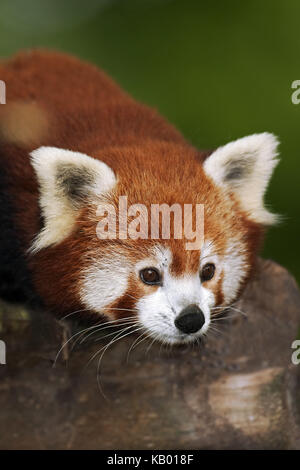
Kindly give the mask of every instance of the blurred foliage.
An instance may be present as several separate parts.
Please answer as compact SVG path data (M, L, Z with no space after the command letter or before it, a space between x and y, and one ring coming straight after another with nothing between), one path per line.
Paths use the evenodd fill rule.
M271 131L278 135L282 143L281 148L282 161L276 171L267 198L276 212L284 215L283 223L269 231L265 245L264 256L272 258L289 268L300 281L299 251L298 246L300 219L298 194L299 174L298 150L300 106L291 103L291 83L300 78L299 61L300 40L299 29L300 3L296 0L267 0L202 2L198 0L91 0L86 2L63 0L0 0L0 56L8 56L21 48L44 47L68 51L101 66L135 97L155 107L182 131L189 140L200 148L213 148L233 139L256 132Z
M24 306L20 305L7 303L1 300L0 301L0 335L7 334L11 332L18 331L22 331L27 327L30 320L30 315L28 311Z

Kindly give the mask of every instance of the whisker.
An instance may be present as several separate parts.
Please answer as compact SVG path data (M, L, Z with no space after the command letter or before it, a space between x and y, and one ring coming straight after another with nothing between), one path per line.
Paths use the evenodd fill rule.
M208 331L209 331L211 335L213 333L217 334L217 336L221 336L223 332L222 332L219 330L215 328L211 325Z
M230 308L233 310L238 312L242 314L243 316L248 317L247 313L242 311L242 310L239 309L235 307L231 306Z
M113 332L108 334L103 337L101 335L101 337L94 340L95 343L100 341L105 338L106 338L115 334L116 333L115 331ZM131 325L126 328L126 330L130 328L132 328L139 325L137 322L133 322ZM120 330L123 331L124 331L124 329Z
M137 301L139 300L139 299L133 296L128 293L126 293L126 296L128 296Z
M138 340L144 336L144 333L143 333L137 337L133 342L130 347L127 354L126 360L127 364L129 361L129 357L130 353L141 341ZM136 346L133 345L137 344L136 345Z
M229 336L229 335L228 331L224 330L225 329L221 330L219 329L215 326L211 324L209 329L213 332L215 332L219 334L219 335L223 335L228 338Z
M117 332L116 335L110 342L95 353L94 354L89 360L86 366L87 368L90 363L90 362L94 360L94 359L104 348L109 346L113 344L114 340L118 338L123 332L128 330L134 328L134 325L131 325L129 326L121 331L122 332Z
M60 319L62 321L69 317L70 316L75 314L78 313L86 311L89 311L89 309L80 309L82 310L78 310L70 313L66 315Z
M132 309L125 308L109 307L105 307L106 310L113 310L124 311L137 312L138 310L136 308Z
M247 317L248 316L246 312L244 312L236 307L235 307L234 304L230 305L225 307L214 307L211 309L212 311L219 310L234 310L238 312Z
M129 335L141 330L143 328L141 327L131 331L130 331L126 333L119 337L113 339L104 349L98 361L97 372L97 381L99 390L105 399L107 399L107 398L104 393L103 390L101 383L101 376L100 372L101 364L103 357L108 348L117 342ZM103 348L97 353L97 354L102 351Z
M134 324L136 321L134 316L130 316L125 318L113 320L113 321L102 322L97 324L98 328L93 331L87 335L82 339L80 337L76 339L75 345L80 340L81 340L80 345L84 341L90 336L95 333L100 332L103 330L111 328L117 328L124 325L129 325L130 323ZM83 330L82 334L83 334L87 331Z
M211 319L211 323L219 321L223 321L233 319L238 318L238 315L232 314L234 315L226 316L228 315L221 317L212 317Z
M91 311L90 309L86 308L84 309L78 310L70 313L66 315L60 319L62 321L71 316L78 313L87 312ZM136 308L130 309L126 308L110 307L105 307L105 310L111 310L124 311L137 312L137 310ZM105 313L101 313L98 315L105 315ZM136 300L138 300L137 298Z
M75 333L63 344L56 355L55 359L54 360L53 367L55 367L59 356L64 348L70 343L70 341L79 335L81 335L85 332L98 328L103 325L105 325L115 323L121 320L117 319L119 320L115 320L102 323L97 323L97 324ZM130 316L132 317L127 317L127 319L131 319L134 317Z
M68 339L61 347L57 353L52 367L55 367L57 361L59 356L64 348L69 344L72 339L86 331L90 330L90 329L98 327L100 325L94 325L78 332L77 332Z
M87 338L96 333L102 332L104 330L112 328L117 328L123 326L132 324L132 325L136 324L136 320L132 321L133 322L127 321L122 323L118 323L113 325L110 325L103 327L102 328L100 324L98 329L91 332L87 335L81 340L80 344L82 344L83 341L87 340ZM114 334L115 332L111 333Z
M156 335L153 339L149 346L148 347L145 352L145 354L146 356L149 352L153 344L159 339L159 335Z

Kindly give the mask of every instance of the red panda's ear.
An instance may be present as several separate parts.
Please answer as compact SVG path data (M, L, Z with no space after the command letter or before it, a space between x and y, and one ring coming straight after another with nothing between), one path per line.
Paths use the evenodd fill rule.
M256 134L242 138L217 149L204 161L204 169L207 175L217 184L235 195L241 205L242 209L246 211L250 219L262 224L269 225L275 223L277 219L276 215L269 212L264 206L263 198L273 171L278 162L277 155L278 140L274 135L267 133Z
M108 192L116 185L116 177L112 169L102 162L86 155L78 152L51 147L41 147L31 153L31 163L36 173L39 185L40 195L39 201L44 221L44 227L36 238L31 249L34 252L46 247L60 242L72 232L75 222L77 212L87 198L91 198Z

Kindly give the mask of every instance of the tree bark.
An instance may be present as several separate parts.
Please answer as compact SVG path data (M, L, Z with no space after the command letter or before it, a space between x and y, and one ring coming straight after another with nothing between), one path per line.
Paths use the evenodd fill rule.
M202 346L168 349L144 340L127 355L135 337L129 336L109 347L102 358L100 371L101 391L97 382L97 365L100 354L87 365L92 356L110 341L112 336L95 343L74 344L79 335L69 342L75 349L65 348L53 368L53 363L63 341L63 335L67 339L67 328L42 313L33 321L12 319L17 309L2 305L2 331L0 337L7 344L7 365L0 365L0 449L300 449L300 365L293 365L291 358L293 351L291 347L299 332L300 318L300 294L296 283L286 270L273 262L260 260L256 278L248 285L240 301L224 317L213 325L219 331L212 331ZM4 317L3 312L9 310Z

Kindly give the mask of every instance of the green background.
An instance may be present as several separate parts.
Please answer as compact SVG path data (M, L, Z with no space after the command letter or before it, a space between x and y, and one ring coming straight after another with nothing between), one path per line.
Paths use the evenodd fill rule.
M269 0L204 2L197 0L73 0L0 0L0 57L6 57L22 48L39 46L68 51L101 66L137 99L155 107L182 131L189 140L200 148L214 148L236 138L256 132L271 131L280 137L282 160L275 173L266 198L274 211L284 215L283 222L269 231L265 244L264 256L272 258L288 268L300 281L299 250L299 127L300 105L291 104L292 82L300 78L299 61L300 45L300 2L296 0Z

